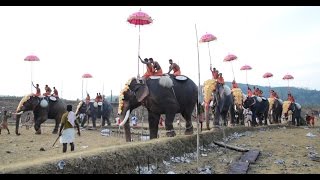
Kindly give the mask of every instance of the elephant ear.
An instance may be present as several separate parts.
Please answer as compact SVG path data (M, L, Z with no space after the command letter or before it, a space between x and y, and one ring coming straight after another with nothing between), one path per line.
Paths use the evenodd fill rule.
M145 98L145 97L149 95L149 89L147 85L141 85L143 86L139 86L137 89L137 91L135 91L136 97L138 101L138 102L142 102Z

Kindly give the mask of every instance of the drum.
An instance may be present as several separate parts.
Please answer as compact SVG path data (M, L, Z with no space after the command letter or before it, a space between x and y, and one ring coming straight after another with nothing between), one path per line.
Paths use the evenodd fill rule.
M51 96L48 98L52 101L56 101L58 99L56 97L52 96Z
M150 79L160 79L161 76L149 76Z
M183 80L187 80L187 77L182 75L177 75L179 76L175 76L175 79L183 81Z

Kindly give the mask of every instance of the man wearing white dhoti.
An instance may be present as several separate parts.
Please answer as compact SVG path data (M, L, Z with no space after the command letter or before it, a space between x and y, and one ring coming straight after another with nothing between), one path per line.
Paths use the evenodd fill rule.
M71 151L74 151L74 144L75 134L74 125L78 126L77 127L79 137L80 135L80 130L78 121L76 120L76 116L74 112L72 110L72 105L67 105L67 112L62 115L61 121L60 132L59 130L60 141L63 145L63 152L64 154L67 150L67 144L69 143L71 147Z

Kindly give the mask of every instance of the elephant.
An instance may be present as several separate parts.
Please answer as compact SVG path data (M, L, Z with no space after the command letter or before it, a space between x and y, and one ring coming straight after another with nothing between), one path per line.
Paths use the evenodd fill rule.
M198 100L198 88L192 80L186 76L181 75L177 76L170 74L166 74L162 76L151 76L147 79L141 81L140 79L134 78L129 79L124 88L121 92L119 98L119 102L118 113L119 117L122 121L118 126L124 126L126 141L131 142L131 135L129 121L127 121L130 114L134 109L142 105L148 110L148 116L150 139L158 138L158 126L161 114L165 114L165 122L166 136L171 137L175 136L176 134L173 127L173 123L176 113L180 113L186 121L186 126L185 135L189 135L193 134L193 127L191 117Z
M34 117L34 126L36 133L37 134L41 134L41 124L45 122L48 119L55 119L55 125L54 129L52 133L55 134L59 131L58 130L62 115L66 112L66 106L65 102L61 99L56 97L50 96L36 96L33 94L28 94L22 98L18 106L15 114L16 116L16 135L20 135L19 130L19 123L22 113L26 111L33 111Z
M214 118L214 127L218 127L220 118L220 116L222 120L224 125L227 125L227 115L230 110L231 120L232 124L234 121L235 113L232 105L234 104L233 99L233 95L231 94L231 90L229 86L225 85L217 84L216 80L210 79L204 82L204 90L205 112L205 118L207 129L210 130L209 113L209 105L212 101L213 105L212 110L213 110Z
M244 102L243 105L243 107L247 109L248 107L252 112L252 125L255 126L257 125L256 118L258 118L259 124L262 125L262 121L264 120L264 124L267 125L267 120L269 108L269 102L266 98L257 96L253 96L251 97L247 97Z
M283 105L282 108L283 106L282 115L282 119L288 119L289 111L293 112L292 113L292 124L298 126L300 126L301 109L301 105L297 103L289 101L284 101Z
M272 123L279 123L281 119L282 111L282 107L283 101L281 99L275 98L268 98L269 104L270 105L269 108L269 118Z
M244 116L243 111L244 113L243 104L243 100L245 95L242 92L240 88L234 88L230 91L232 91L233 105L235 117L235 122L230 122L233 123L244 125Z
M76 111L76 115L83 114L87 115L84 118L81 123L81 127L84 127L84 125L87 119L92 118L93 127L95 128L96 126L96 119L101 117L102 115L102 122L101 126L105 126L105 122L107 121L107 125L109 126L111 125L110 118L109 120L112 111L112 107L110 103L106 100L100 103L90 101L88 105L83 101L80 101L77 107Z

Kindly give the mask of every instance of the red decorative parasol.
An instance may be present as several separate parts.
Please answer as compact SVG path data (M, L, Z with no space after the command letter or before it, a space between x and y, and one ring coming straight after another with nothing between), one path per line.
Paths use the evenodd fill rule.
M252 67L248 65L245 65L241 67L240 70L245 70L246 72L246 82L248 85L247 76L247 71L252 69Z
M139 33L138 48L138 56L140 56L140 26L143 25L147 25L153 22L152 18L146 13L142 12L140 8L140 11L138 12L136 12L132 14L127 18L127 22L129 22L131 24L138 25L139 29ZM140 76L139 73L139 57L138 60L138 77Z
M231 62L233 77L234 80L235 78L232 64L232 61L237 59L237 56L233 55L234 54L230 54L226 56L223 61L226 62Z
M293 80L294 78L292 75L288 74L287 74L281 79L286 80L288 80L288 92L290 92L289 81L289 80Z
M33 69L32 71L33 67L33 65L32 65L34 61L40 61L40 60L37 56L33 55L30 55L26 57L25 56L24 61L29 61L31 65L31 93L32 91L32 81L33 83L32 73Z
M90 74L88 73L86 73L82 75L82 100L83 98L83 79L86 78L84 79L92 78L94 77ZM88 94L87 89L87 85L88 83L86 79L86 91Z
M212 65L211 62L211 56L210 51L209 42L213 41L217 39L214 35L207 33L201 37L199 42L202 43L203 43L207 42L208 46L209 54L210 61L210 65Z

